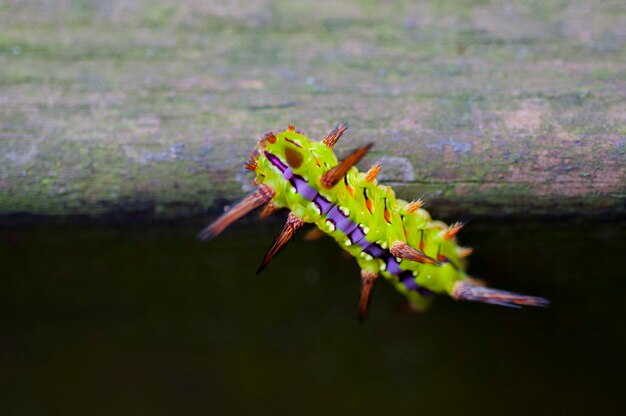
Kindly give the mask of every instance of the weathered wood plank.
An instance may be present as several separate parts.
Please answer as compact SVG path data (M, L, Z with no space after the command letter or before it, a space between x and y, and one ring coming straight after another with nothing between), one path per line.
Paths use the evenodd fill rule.
M200 213L242 196L249 179L241 167L256 139L268 129L279 130L292 121L307 134L320 138L339 121L348 121L351 127L337 147L340 154L371 140L378 144L362 165L382 160L382 177L396 186L401 197L423 195L437 211L479 214L522 214L623 215L626 211L626 8L621 1L569 1L546 5L532 1L518 3L450 0L417 5L412 2L319 2L241 1L218 5L199 0L183 2L127 0L0 2L0 212L57 215L147 211L161 217Z

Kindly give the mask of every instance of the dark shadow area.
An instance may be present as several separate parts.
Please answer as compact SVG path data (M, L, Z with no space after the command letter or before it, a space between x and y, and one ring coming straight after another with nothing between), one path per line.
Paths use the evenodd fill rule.
M624 319L626 223L512 225L501 223L486 225L471 222L461 234L461 243L476 248L468 270L493 286L551 298L551 308L518 310L439 299L425 315L402 313L402 296L382 280L376 287L368 319L361 325L357 319L358 267L328 238L309 243L298 238L258 277L254 272L279 226L275 223L252 227L235 227L206 245L195 240L199 225L117 225L41 224L0 228L0 409L1 415L68 414L408 414L618 414L623 407L622 380L625 367L623 335Z

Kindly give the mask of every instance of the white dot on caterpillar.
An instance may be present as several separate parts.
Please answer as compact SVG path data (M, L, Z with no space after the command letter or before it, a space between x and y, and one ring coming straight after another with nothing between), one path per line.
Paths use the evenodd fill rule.
M327 220L326 223L327 226L330 232L331 230L331 232L335 231L335 226L331 221Z
M290 192L295 194L296 192L297 194L297 191L295 187L291 186L290 188Z
M418 274L417 271L413 271L412 273L414 277L417 277Z
M346 239L346 241L344 243L345 246L350 246L352 245L352 241L351 243L350 239Z
M310 209L318 215L321 215L321 211L319 207L316 204L312 203L310 205L311 208Z
M387 242L384 241L380 244L383 249L387 249L388 245Z
M399 264L402 260L402 258L398 257L396 257L396 260Z
M385 271L386 269L386 264L385 262L381 262L380 266L379 267L380 271Z
M368 262L369 261L373 260L373 257L369 254L366 253L365 258Z
M366 234L370 233L369 232L369 228L362 224L360 224L361 227L363 232Z
M341 206L340 205L338 209L344 214L344 215L349 216L350 212L348 208Z

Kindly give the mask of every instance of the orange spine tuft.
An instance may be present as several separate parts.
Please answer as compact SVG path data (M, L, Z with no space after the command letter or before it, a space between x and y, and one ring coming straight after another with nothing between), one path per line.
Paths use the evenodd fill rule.
M469 256L473 253L473 249L469 247L457 247L457 249L456 250L459 257L464 258Z
M405 212L408 214L412 213L416 211L424 205L424 201L420 198L411 202L405 206Z
M248 162L244 164L246 165L244 165L247 170L254 171L258 168L258 164L257 160L251 160Z
M344 122L334 128L321 142L331 149L337 142L342 135L348 127L348 124Z
M376 178L379 173L381 168L381 164L378 162L370 168L367 172L365 178L365 180L369 182L373 182Z
M450 225L444 232L444 236L443 236L445 240L449 240L453 238L462 228L464 224L460 222L456 222L456 223Z

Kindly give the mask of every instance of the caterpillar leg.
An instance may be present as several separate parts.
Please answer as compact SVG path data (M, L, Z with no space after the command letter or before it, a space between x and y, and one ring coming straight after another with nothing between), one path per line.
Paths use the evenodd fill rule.
M413 313L423 313L430 307L434 300L436 296L425 296L418 293L418 292L413 291L407 294L408 302L406 310Z
M252 193L247 196L235 206L221 216L214 222L204 229L198 234L198 238L205 240L213 238L219 234L231 224L244 216L256 208L271 200L275 194L275 191L269 186L262 184Z
M390 283L401 293L406 297L406 301L398 308L398 312L409 313L423 313L430 307L436 297L434 294L411 289L408 289L404 283L398 280L389 279Z
M371 297L371 293L375 282L378 277L378 273L364 270L361 270L361 286L359 306L359 311L358 316L360 320L363 320L366 314L367 310Z
M493 304L515 308L520 308L523 306L530 306L543 307L548 306L549 302L546 298L530 296L502 290L479 286L466 281L459 281L454 284L452 292L452 297L459 300L478 302Z
M302 225L304 225L304 221L292 213L290 213L284 226L280 233L278 234L269 250L266 253L261 264L257 270L257 274L261 273L269 263L288 242Z
M316 227L314 227L305 234L304 238L305 240L310 241L316 240L326 235L323 231Z

